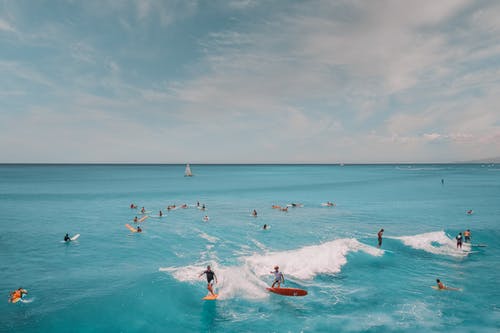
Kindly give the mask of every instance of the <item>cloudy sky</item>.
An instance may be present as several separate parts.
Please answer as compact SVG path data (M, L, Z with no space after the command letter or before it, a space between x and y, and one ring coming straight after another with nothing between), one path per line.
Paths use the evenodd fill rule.
M301 1L230 0L222 1L182 0L0 1L0 163L29 162L274 163L453 162L500 156L500 1L431 0L433 1L359 1L355 0Z

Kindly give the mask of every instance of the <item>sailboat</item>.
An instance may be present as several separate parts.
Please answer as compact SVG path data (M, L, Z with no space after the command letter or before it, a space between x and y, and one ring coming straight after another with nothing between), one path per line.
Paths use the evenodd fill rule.
M191 177L192 175L192 174L189 163L187 163L186 166L185 171L185 175L183 176L187 177Z

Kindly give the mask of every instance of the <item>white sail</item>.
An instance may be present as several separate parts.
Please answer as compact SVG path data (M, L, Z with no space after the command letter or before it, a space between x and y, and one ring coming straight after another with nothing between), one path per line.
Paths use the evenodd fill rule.
M185 172L185 176L187 177L191 177L192 175L192 174L189 163L187 164L186 165Z

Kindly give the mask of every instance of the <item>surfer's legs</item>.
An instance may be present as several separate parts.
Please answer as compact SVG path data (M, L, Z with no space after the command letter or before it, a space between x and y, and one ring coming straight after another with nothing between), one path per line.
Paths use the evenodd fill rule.
M207 286L207 288L212 295L212 296L216 296L215 295L213 291L212 283L210 281Z

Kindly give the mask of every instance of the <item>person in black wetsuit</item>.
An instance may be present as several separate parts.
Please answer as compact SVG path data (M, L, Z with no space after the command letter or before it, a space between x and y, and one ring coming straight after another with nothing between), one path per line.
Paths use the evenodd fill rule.
M199 275L199 277L200 277L205 274L206 274L207 282L207 288L212 295L212 296L216 296L214 292L213 291L213 286L214 280L215 278L215 283L217 283L217 279L216 275L211 269L210 265L208 265L206 270Z
M380 248L382 244L382 237L384 230L385 229L381 229L378 233L377 235L378 239L378 247Z
M71 239L68 234L67 232L64 238L65 243L66 242L71 241Z

